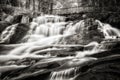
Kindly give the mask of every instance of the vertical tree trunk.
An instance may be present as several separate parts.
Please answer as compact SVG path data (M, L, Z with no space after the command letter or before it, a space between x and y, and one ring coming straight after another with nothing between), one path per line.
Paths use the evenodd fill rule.
M39 4L38 2L38 11L40 11L41 1L42 0L38 0Z
M26 3L26 9L30 9L30 0L27 0Z
M28 2L29 4L28 0L26 0L26 9L28 9Z
M50 4L50 12L49 10L50 14L52 14L53 8L53 0L52 0Z
M33 11L35 11L35 0L33 0Z

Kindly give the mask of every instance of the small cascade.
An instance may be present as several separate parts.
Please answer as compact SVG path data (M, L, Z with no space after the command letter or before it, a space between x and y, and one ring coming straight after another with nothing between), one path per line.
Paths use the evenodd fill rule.
M84 21L82 20L78 22L74 25L71 21L69 24L68 24L64 32L64 34L72 34L81 33L79 32L83 30L80 30L84 28L82 28L84 25Z
M65 22L61 22L59 23L48 23L39 25L36 29L35 34L39 35L43 35L47 37L51 36L60 35L62 34L65 28L65 24L67 24Z
M89 57L88 59L88 57L84 58L76 57L74 58L70 61L67 62L66 60L65 64L63 64L61 68L56 70L55 72L54 70L51 74L51 76L50 80L74 80L74 78L77 74L78 72L76 71L78 71L80 66L86 62L89 61L98 60L95 58L90 57L92 58Z
M23 14L21 21L21 23L29 23L30 21L29 15L25 14Z
M43 24L39 25L36 29L35 34L40 35L48 36L49 34L49 27L52 25L50 24ZM48 25L49 25L49 26L48 27Z
M71 69L62 70L62 71L53 72L52 71L50 80L73 80L73 77L77 75L76 74L77 69L73 68L69 68Z
M101 47L100 49L99 44L98 42L93 42L89 43L90 44L83 46L85 47L84 51L81 51L77 52L76 58L77 57L84 57L88 55L92 55L93 54L101 51Z
M120 31L117 29L112 27L108 24L106 24L102 27L105 28L103 30L105 31L106 35L105 34L106 38L113 38L113 39L117 37L120 37Z
M66 26L66 22L58 22L60 23L56 23L52 24L52 25L49 30L49 34L51 34L49 36L62 35L66 27L65 24Z
M115 38L120 37L120 30L111 26L110 24L106 24L99 21L99 20L95 20L99 23L101 31L104 33L105 39L110 39L108 38L113 39L117 39Z

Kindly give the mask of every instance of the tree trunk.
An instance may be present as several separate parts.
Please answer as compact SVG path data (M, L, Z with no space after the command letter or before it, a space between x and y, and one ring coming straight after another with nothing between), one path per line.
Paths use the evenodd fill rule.
M30 0L27 0L26 3L26 9L30 9Z
M51 2L50 5L50 12L49 10L50 14L52 14L53 8L53 2Z
M38 11L40 11L41 1L42 0L38 0L39 4L38 2Z
M35 0L33 0L33 11L35 11Z

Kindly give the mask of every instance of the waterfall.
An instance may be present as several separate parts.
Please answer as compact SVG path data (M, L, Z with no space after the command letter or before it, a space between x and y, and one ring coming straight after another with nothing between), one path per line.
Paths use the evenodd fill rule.
M61 71L53 72L52 71L50 80L74 80L71 78L69 78L76 75L76 70L78 69L72 68L69 69L68 69ZM73 73L73 74L70 73L74 72ZM71 75L72 75L72 76L71 77Z
M28 42L37 41L35 40L40 39L46 37L54 36L63 34L64 31L67 23L65 22L63 21L65 21L64 17L58 16L48 15L44 15L46 16L40 16L32 20L34 21L30 23L30 29L28 33L24 38L24 39L28 38L27 41Z
M27 39L26 42L14 45L16 47L6 53L6 55L0 55L0 57L1 59L6 57L8 59L3 60L3 62L15 59L22 59L27 57L42 58L50 58L48 59L44 59L46 60L44 63L44 60L40 62L40 64L45 63L59 62L58 63L61 66L55 70L52 71L49 80L74 80L74 76L75 77L77 72L77 68L81 66L81 64L85 63L85 62L93 60L97 60L96 58L92 58L86 57L86 56L94 54L101 51L105 50L105 49L100 47L102 43L95 40L96 38L96 35L92 35L92 38L88 38L90 34L92 31L90 32L88 28L90 27L85 27L85 21L83 20L80 21L75 23L75 25L72 21L70 22L65 22L65 18L60 16L50 15L43 15L45 16L40 16L34 19L32 23L31 21L29 28L30 28L26 35L22 40ZM115 39L118 37L120 37L120 32L118 29L114 28L108 24L103 23L98 20L94 21L98 23L97 28L95 31L94 29L93 32L100 32L104 35L104 39ZM9 40L8 38L13 35L16 28L15 26L19 24L15 24L15 25L10 26L4 30L0 37L0 39L4 42L6 38ZM67 57L58 57L59 52L62 55L67 55ZM79 41L81 41L81 43L85 42L90 44L80 44ZM86 39L90 39L94 41L89 41ZM73 49L78 49L75 51L71 49ZM99 39L101 39L100 35L99 37L98 35ZM50 57L54 57L57 59L52 58ZM75 54L71 56L70 54ZM60 61L64 60L61 63ZM74 44L71 43L75 42L74 43ZM103 47L104 45L104 44L102 45ZM82 50L79 49L83 48L82 49ZM83 33L85 32L86 34ZM61 42L63 41L64 43ZM66 43L69 42L68 44ZM68 58L71 57L73 58ZM86 29L86 33L85 31Z

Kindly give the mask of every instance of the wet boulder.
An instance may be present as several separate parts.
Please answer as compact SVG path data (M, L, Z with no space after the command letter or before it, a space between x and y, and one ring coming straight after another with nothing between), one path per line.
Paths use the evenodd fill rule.
M20 23L22 19L22 16L24 15L18 14L20 15L15 15L12 22L13 24L18 23Z

